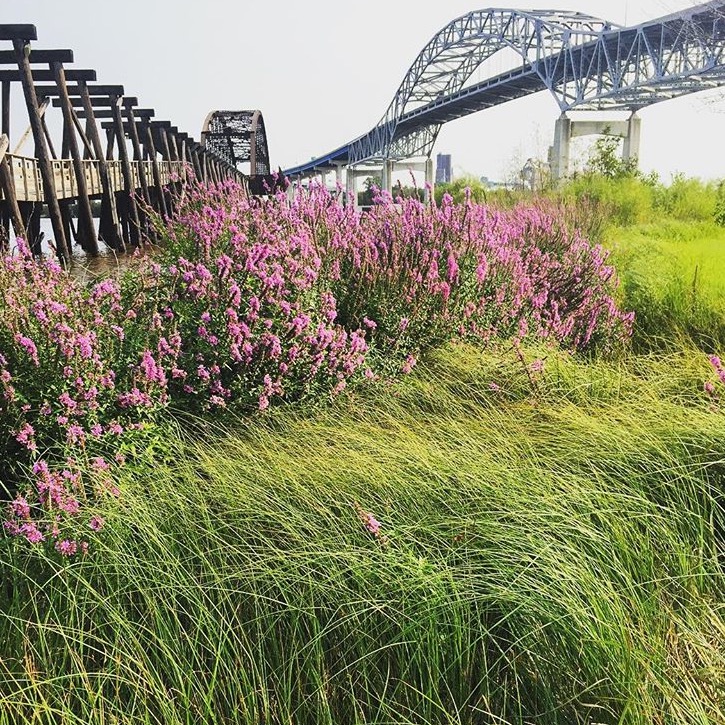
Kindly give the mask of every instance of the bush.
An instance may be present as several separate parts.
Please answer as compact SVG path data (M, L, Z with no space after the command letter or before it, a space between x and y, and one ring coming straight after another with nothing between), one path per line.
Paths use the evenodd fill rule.
M615 279L601 247L590 245L573 227L566 207L535 205L503 212L472 204L456 205L446 196L440 207L427 207L412 198L395 207L387 198L365 215L342 207L323 189L315 188L289 202L283 197L252 201L238 185L188 188L186 204L161 232L166 246L153 258L142 260L119 280L108 279L88 288L51 262L36 263L25 248L0 262L0 283L6 291L0 324L0 380L4 394L0 402L0 435L6 454L2 478L13 501L6 529L33 542L64 542L64 526L75 530L81 504L105 495L105 473L124 440L137 435L167 410L205 414L248 413L285 401L315 401L337 395L352 380L411 371L420 352L456 337L484 343L493 338L547 338L579 350L612 346L629 334L632 317L619 311L612 297ZM92 459L102 482L83 479L75 469Z

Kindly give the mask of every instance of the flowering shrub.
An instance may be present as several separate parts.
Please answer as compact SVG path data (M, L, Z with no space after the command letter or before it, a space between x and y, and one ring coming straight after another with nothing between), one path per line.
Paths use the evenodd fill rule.
M708 358L719 382L723 386L725 386L725 368L719 356L713 355ZM719 398L716 386L712 381L706 380L704 384L704 391L717 402Z
M83 503L116 494L107 471L123 440L152 425L158 414L168 408L205 412L263 410L282 400L312 399L339 393L351 379L370 379L383 372L410 373L421 350L458 336L486 341L494 337L549 338L575 349L611 344L629 335L632 317L619 311L611 296L614 279L602 248L590 245L567 223L565 209L532 206L499 213L474 204L455 205L445 196L440 207L427 207L412 199L397 205L384 196L368 215L341 206L324 189L314 188L288 201L284 195L264 200L249 199L236 183L190 187L179 213L160 230L166 245L153 257L142 260L119 279L106 279L90 287L79 282L51 261L35 262L24 245L0 262L3 303L0 319L0 436L4 453L0 476L9 504L5 530L32 543L49 542L63 556L73 556L87 545L72 532L100 530L104 522ZM87 462L96 475L84 478L79 461Z

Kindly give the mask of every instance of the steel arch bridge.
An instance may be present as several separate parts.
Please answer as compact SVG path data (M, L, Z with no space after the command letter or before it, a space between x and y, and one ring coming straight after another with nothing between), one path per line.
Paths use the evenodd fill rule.
M240 164L247 162L250 164L250 175L270 175L270 161L265 127L261 110L217 111L210 112L204 122L201 135L201 142L204 147L214 152L235 168L239 170Z
M577 12L492 9L478 10L453 20L430 40L410 67L380 122L369 132L331 152L284 172L289 176L302 176L343 166L429 156L442 125L451 120L547 89L555 98L562 113L572 110L637 110L662 101L709 88L725 85L725 0L715 0L635 27L620 27L608 21ZM487 60L503 50L513 51L521 60L517 67L479 82L470 82L475 71Z

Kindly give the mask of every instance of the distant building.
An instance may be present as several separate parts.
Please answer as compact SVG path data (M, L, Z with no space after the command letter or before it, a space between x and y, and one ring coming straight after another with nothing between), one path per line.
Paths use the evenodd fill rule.
M436 160L435 184L448 183L452 182L452 171L451 154L442 154L438 153Z

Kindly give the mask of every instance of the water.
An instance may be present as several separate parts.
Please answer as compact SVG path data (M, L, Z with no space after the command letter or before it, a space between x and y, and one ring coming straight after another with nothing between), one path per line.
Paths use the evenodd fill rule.
M129 254L120 254L107 247L103 242L99 242L100 255L94 257L88 256L78 244L72 243L72 258L69 267L70 273L80 281L85 283L111 276L115 276L127 269L136 257ZM40 221L40 228L44 236L41 248L43 254L52 257L56 256L54 251L49 242L53 240L54 235L50 218L42 217ZM98 219L94 219L94 225L98 233ZM78 224L76 219L73 224Z

